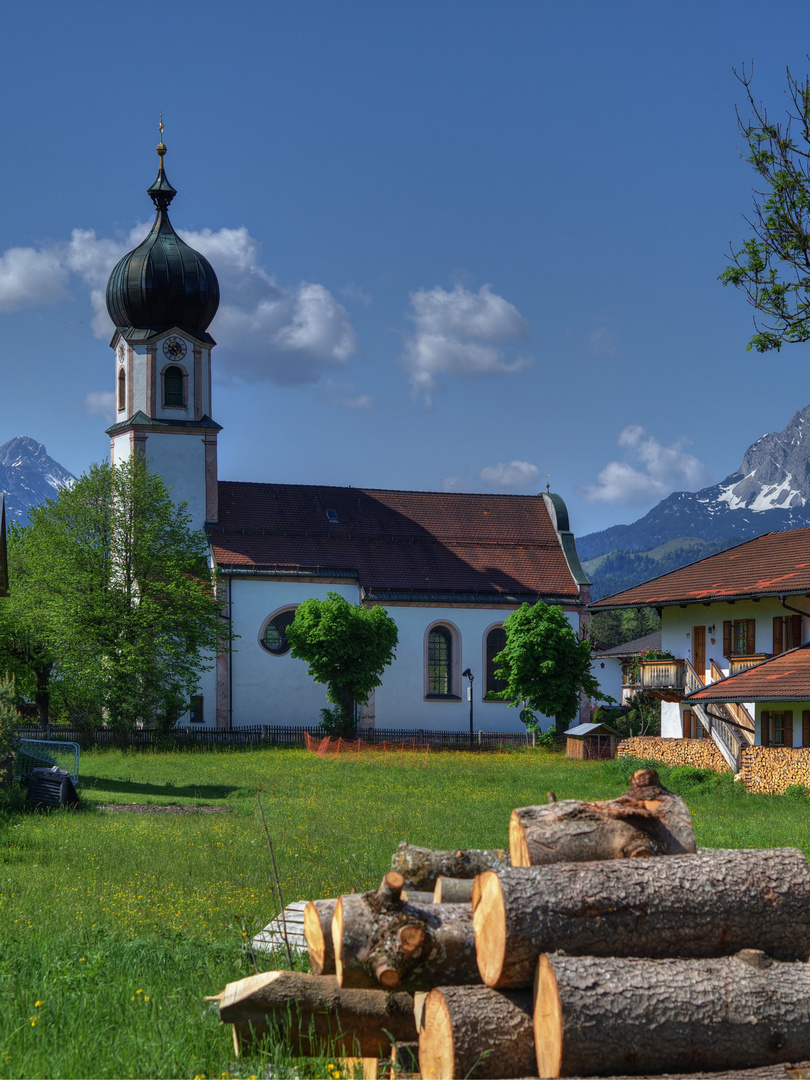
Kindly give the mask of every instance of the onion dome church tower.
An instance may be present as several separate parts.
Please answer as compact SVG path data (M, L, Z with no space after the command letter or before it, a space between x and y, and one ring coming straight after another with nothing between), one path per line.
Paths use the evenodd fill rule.
M221 427L211 419L211 352L215 342L207 331L219 305L219 282L209 262L180 238L169 221L168 208L176 192L165 175L162 119L158 174L148 192L158 212L151 230L143 242L121 259L109 277L106 293L107 309L117 329L110 343L115 353L115 392L116 422L107 431L111 439L111 460L114 465L128 459L133 452L143 453L152 471L162 476L177 502L186 501L194 529L217 520L217 435Z

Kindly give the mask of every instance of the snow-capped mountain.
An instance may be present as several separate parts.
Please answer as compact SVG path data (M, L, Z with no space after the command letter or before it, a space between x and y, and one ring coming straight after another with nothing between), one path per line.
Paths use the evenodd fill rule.
M46 499L54 497L60 489L72 486L75 481L74 476L48 455L45 446L26 436L18 436L0 446L0 492L5 493L5 509L7 520L25 524L29 510Z
M730 545L767 532L810 525L810 409L809 405L793 415L783 431L763 435L748 448L739 469L717 484L695 492L676 492L664 499L646 515L630 525L620 525L579 538L577 544L581 559L589 559L618 550L633 552L648 551L668 541L689 537L712 541L728 538Z

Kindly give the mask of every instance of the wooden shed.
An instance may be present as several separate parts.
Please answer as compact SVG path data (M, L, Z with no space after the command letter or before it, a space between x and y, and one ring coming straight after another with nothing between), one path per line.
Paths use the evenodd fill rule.
M616 744L622 737L618 731L603 723L585 723L566 730L566 758L590 760L615 758Z

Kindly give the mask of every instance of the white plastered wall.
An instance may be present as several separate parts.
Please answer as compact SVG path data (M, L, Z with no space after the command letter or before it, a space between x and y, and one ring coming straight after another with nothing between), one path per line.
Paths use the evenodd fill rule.
M187 502L187 511L191 516L191 526L195 529L202 529L206 520L205 449L203 435L195 433L150 433L146 441L146 458L151 470L165 479L174 503Z
M802 747L802 712L810 709L810 701L788 701L786 702L768 702L756 704L755 721L756 734L755 739L755 745L761 745L761 715L763 711L774 712L793 711L793 747Z
M701 673L707 682L711 681L711 662L712 658L725 675L729 675L729 659L723 656L723 622L754 618L756 652L770 654L773 646L773 620L775 616L786 617L795 613L784 608L777 598L763 598L760 602L740 601L733 603L713 602L708 606L693 604L684 607L664 607L662 613L662 649L671 653L676 659L688 659L694 664L693 638L694 626L706 626L706 671ZM664 702L662 706L662 737L683 737L682 710L689 707L688 703ZM810 617L804 617L802 623L803 642L807 641L810 633ZM746 703L749 712L754 715L754 703Z
M517 710L501 702L485 702L485 637L490 627L501 624L510 611L502 609L401 606L383 605L397 624L399 639L396 658L384 672L381 686L374 691L374 714L376 727L455 731L468 731L470 706L467 696L468 680L460 677L460 672L469 667L473 674L473 729L494 732L524 732ZM305 663L288 655L276 656L263 649L258 638L269 616L311 597L325 599L328 591L337 592L355 605L360 600L357 583L324 584L273 579L248 578L232 580L231 593L234 632L237 636L230 659L232 684L232 725L236 727L258 724L283 725L317 725L321 709L328 706L325 686L312 682ZM450 626L462 649L454 664L459 700L425 699L425 636L430 627L438 623ZM565 613L575 631L578 627L578 613ZM206 725L215 726L215 715L206 707ZM542 721L543 730L553 725L553 718Z

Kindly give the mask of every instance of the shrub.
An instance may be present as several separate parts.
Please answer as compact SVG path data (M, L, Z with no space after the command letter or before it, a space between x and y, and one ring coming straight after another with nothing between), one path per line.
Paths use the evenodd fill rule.
M810 788L802 784L796 784L788 787L784 793L787 797L797 801L805 799L810 795Z

